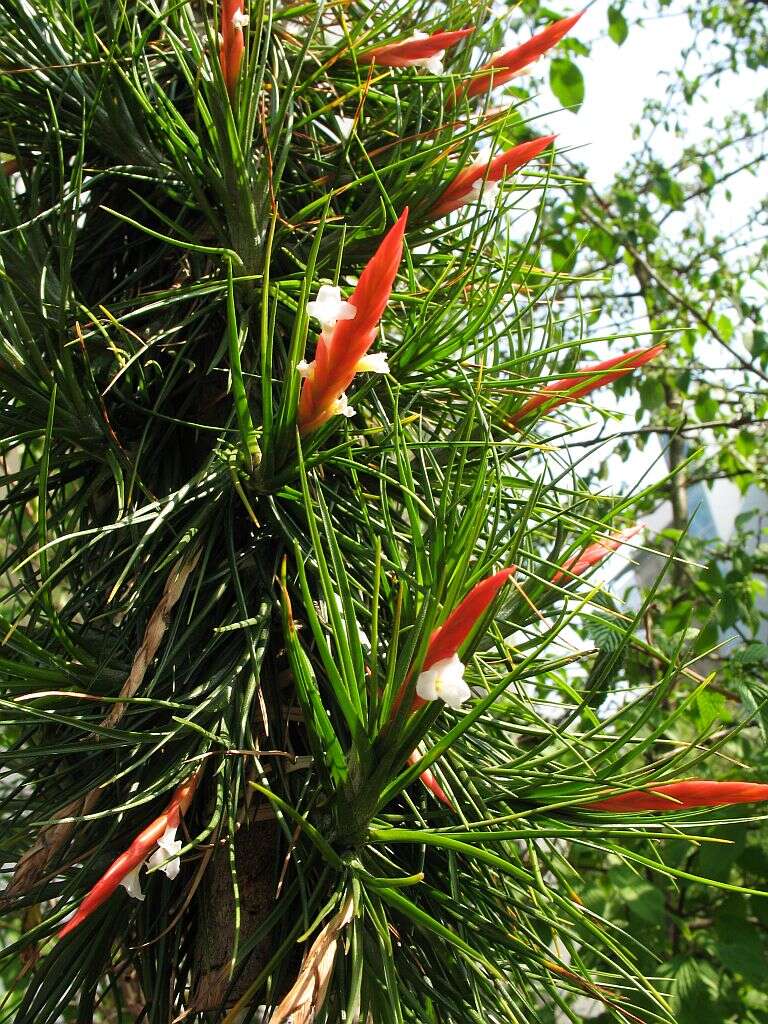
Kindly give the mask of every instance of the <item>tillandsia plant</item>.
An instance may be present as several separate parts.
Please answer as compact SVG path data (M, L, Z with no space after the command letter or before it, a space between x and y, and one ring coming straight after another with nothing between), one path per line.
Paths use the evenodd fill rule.
M607 556L639 545L630 496L590 495L568 444L569 411L627 372L651 372L664 350L619 337L588 338L578 304L558 315L546 302L554 278L539 261L537 215L547 188L569 188L552 143L513 103L490 107L492 93L578 26L576 14L493 56L504 24L460 0L435 7L399 0L389 6L126 4L0 0L0 153L0 422L3 452L2 785L3 909L12 925L3 955L3 1019L32 1024L66 1021L236 1021L454 1024L575 1020L574 1002L587 996L609 1021L674 1021L665 986L638 968L639 940L584 907L571 853L581 850L675 878L662 844L696 842L700 809L766 799L761 779L706 782L707 731L667 743L668 727L686 712L668 701L679 676L705 691L683 637L672 656L656 650L639 628L652 593L628 611L590 576ZM602 700L632 658L652 667L657 681L609 713ZM609 347L607 361L581 363L581 348ZM575 644L580 624L605 642ZM539 698L559 692L555 717Z

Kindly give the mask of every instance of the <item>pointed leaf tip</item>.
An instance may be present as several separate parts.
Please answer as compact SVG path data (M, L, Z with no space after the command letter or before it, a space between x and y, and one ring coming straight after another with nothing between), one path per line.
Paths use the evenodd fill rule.
M768 801L768 785L758 783L696 780L663 784L618 794L613 797L581 805L584 809L622 813L653 811L676 811Z
M422 667L422 672L438 662L451 657L457 652L469 635L475 625L494 599L501 588L516 570L515 566L504 569L478 583L473 588L447 618L444 623L433 632Z

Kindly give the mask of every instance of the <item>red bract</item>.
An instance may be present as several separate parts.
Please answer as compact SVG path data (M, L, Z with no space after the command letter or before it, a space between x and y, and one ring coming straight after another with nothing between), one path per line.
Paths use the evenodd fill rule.
M498 182L536 157L553 142L555 136L551 135L520 144L502 153L489 162L481 160L477 161L461 172L445 190L427 215L434 218L442 216L476 199L484 182L486 187L494 182Z
M561 40L579 20L584 12L556 21L522 45L503 52L495 57L487 64L481 67L471 81L460 90L460 95L472 97L485 92L490 88L504 84L523 70Z
M432 633L422 667L423 673L446 658L453 657L467 638L483 613L515 571L515 565L498 572L477 584L446 618L445 622ZM436 798L453 811L455 807L433 774L428 769L419 776L426 787ZM411 711L422 709L427 701L416 694ZM420 756L417 750L407 759L410 765L416 764ZM401 688L406 688L411 678L410 673L408 678ZM400 698L399 694L395 703L395 711L399 706Z
M508 579L517 570L513 565L478 583L448 617L442 625L434 630L431 636L422 666L422 672L428 671L431 667L454 656L468 637L472 630ZM422 783L442 802L453 811L452 803L428 768L420 776ZM397 712L405 690L412 676L410 672L395 701L393 714ZM427 702L416 693L411 708L412 712L423 706ZM408 758L408 764L416 764L421 754L415 750Z
M383 239L374 255L363 270L349 303L356 311L353 319L338 320L328 336L323 332L319 337L311 371L303 382L298 409L298 424L302 435L315 430L335 414L337 402L355 376L359 362L365 355L375 339L378 323L387 305L402 256L403 240L408 213L408 207Z
M168 828L178 827L182 815L186 812L190 804L202 773L202 768L195 775L177 787L163 813L157 818L135 838L127 850L116 859L83 899L76 913L59 930L58 937L62 938L78 926L111 896L126 876L144 861Z
M693 780L659 785L643 790L635 790L602 800L582 805L583 809L622 812L665 811L734 805L768 800L768 785L744 782L724 782Z
M437 664L453 657L468 637L474 627L504 584L516 571L516 566L511 566L479 582L449 615L443 624L435 629L431 635L430 639L421 669L422 674ZM397 713L413 674L411 668L395 698L392 711L393 717ZM416 694L410 709L414 712L428 702Z
M504 584L517 571L514 566L502 570L478 583L451 613L442 625L435 629L432 633L422 666L422 671L427 670L436 663L451 657L456 654L476 624Z
M456 810L445 792L439 784L430 769L425 769L419 776L420 780L423 784L436 798L447 806L452 811ZM407 759L408 765L413 765L419 760L421 755L418 751L414 751Z
M570 579L580 575L592 566L598 563L645 528L643 524L639 524L620 531L615 537L602 539L590 545L565 563L552 577L552 582L555 583L564 578Z
M230 98L234 98L236 88L245 47L243 29L248 20L243 11L243 0L222 0L221 11L221 34L220 63L225 84Z
M548 411L584 396L594 390L618 379L650 361L664 351L665 346L661 344L644 349L640 349L594 364L580 368L573 376L549 384L531 398L516 412L505 421L508 426L515 426L538 408L545 406Z
M381 66L404 67L422 63L440 55L446 50L473 32L473 27L464 30L436 32L430 35L420 35L394 43L381 46L364 52L358 56L358 61L365 63L375 63Z

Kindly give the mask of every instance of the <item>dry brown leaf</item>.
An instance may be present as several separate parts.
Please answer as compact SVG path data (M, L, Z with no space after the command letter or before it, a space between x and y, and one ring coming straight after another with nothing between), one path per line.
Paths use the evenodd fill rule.
M304 957L295 983L269 1020L271 1024L312 1024L326 997L332 974L340 933L351 921L353 914L353 902L350 896L341 909L321 931Z
M99 786L82 797L78 797L62 808L56 815L57 821L41 830L33 847L24 854L17 863L12 880L9 885L0 896L0 906L17 896L25 894L32 889L43 875L47 867L57 854L69 841L77 824L76 820L60 820L64 819L76 819L89 813L100 797L102 790Z
M152 614L147 625L142 643L134 657L130 673L123 686L119 696L123 698L130 698L136 693L157 651L169 624L171 611L181 596L188 577L197 565L202 549L198 547L190 553L185 554L173 567L166 581L162 597ZM114 728L119 722L125 712L125 704L118 702L112 708L101 724L104 728Z
M120 692L120 698L132 696L141 684L147 669L155 655L169 624L171 611L180 598L187 580L199 560L202 548L198 547L177 561L166 580L163 594L148 623L142 643L135 656L130 673ZM0 906L33 888L57 853L68 843L74 832L76 821L59 821L41 830L33 847L21 857L16 867L12 881L0 896ZM56 814L57 819L75 819L90 812L102 793L101 787L97 787L89 793L69 803ZM118 724L125 710L125 704L117 702L101 723L103 727L111 728Z

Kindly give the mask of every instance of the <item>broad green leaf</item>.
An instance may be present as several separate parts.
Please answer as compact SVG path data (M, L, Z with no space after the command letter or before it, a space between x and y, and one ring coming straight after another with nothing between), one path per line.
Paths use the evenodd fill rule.
M570 58L556 57L551 60L549 76L550 86L556 97L563 106L576 114L583 103L585 92L585 87L583 75L578 66Z
M717 721L722 721L726 716L726 700L724 696L711 690L704 690L697 694L696 703L697 723L700 730L705 733Z
M620 9L611 5L608 9L608 33L610 38L619 46L623 44L627 37L629 32L629 27L626 19Z
M700 1024L704 1021L718 1021L715 1005L718 986L718 981L713 966L700 959L688 958L679 963L675 971L672 993L672 1000L676 1013L676 1020L683 1024Z
M759 985L763 984L768 966L768 959L760 930L755 925L748 922L742 916L730 915L718 916L715 932L716 936L715 951L724 967L752 982Z

